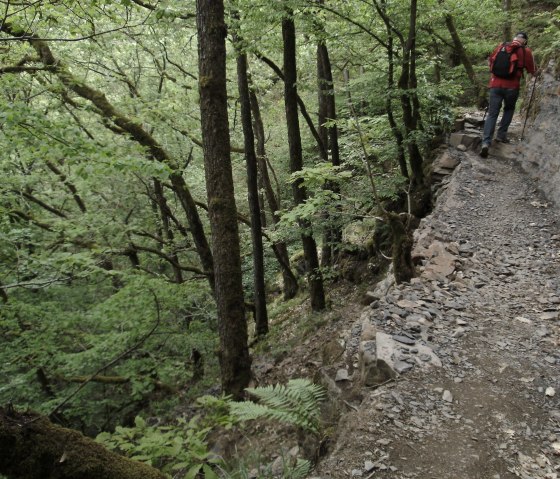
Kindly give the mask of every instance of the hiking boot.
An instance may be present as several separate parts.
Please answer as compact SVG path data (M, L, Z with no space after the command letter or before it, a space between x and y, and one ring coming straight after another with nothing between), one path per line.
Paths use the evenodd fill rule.
M485 144L483 144L480 152L480 156L483 158L484 158L488 157L489 147L489 145Z
M502 138L498 137L494 140L501 143L508 144L512 142L507 138Z

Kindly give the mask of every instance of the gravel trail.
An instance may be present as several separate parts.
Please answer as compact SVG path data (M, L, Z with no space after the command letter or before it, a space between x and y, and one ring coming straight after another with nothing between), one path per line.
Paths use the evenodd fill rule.
M363 330L371 329L388 337L392 349L386 356L401 373L394 381L362 388L362 402L345 401L350 406L340 424L336 443L313 475L319 478L511 479L560 478L560 225L558 208L544 199L531 181L512 160L490 157L484 160L474 153L451 150L445 154L461 163L446 180L434 212L423 220L415 235L420 276L407 285L379 286L360 320L361 337L355 337L356 327L347 336L347 362L350 374L359 375L357 344L368 345Z

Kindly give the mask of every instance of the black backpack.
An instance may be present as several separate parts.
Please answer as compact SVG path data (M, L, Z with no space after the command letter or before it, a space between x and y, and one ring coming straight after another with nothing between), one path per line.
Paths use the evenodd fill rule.
M505 79L513 79L517 70L517 59L512 59L512 55L519 49L519 47L512 49L508 52L509 43L503 43L493 60L491 70L494 76Z

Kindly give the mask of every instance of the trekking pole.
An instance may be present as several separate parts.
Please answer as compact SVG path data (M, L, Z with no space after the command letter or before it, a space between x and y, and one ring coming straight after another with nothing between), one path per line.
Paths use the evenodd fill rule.
M524 137L524 133L529 114L533 98L537 80L538 74L534 79L532 88L529 100L527 107L526 113L521 135L521 141L523 141Z

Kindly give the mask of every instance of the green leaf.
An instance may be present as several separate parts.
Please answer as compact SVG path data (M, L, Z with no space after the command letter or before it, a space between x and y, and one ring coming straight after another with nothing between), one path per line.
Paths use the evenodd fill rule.
M146 423L144 419L142 417L138 416L136 416L135 420L135 424L137 428L143 429L146 427Z
M190 469L189 470L185 476L185 479L195 479L200 470L201 470L202 466L203 465L199 464L194 466Z
M206 479L219 479L218 475L214 472L212 468L206 464L203 465L203 470L205 478Z

